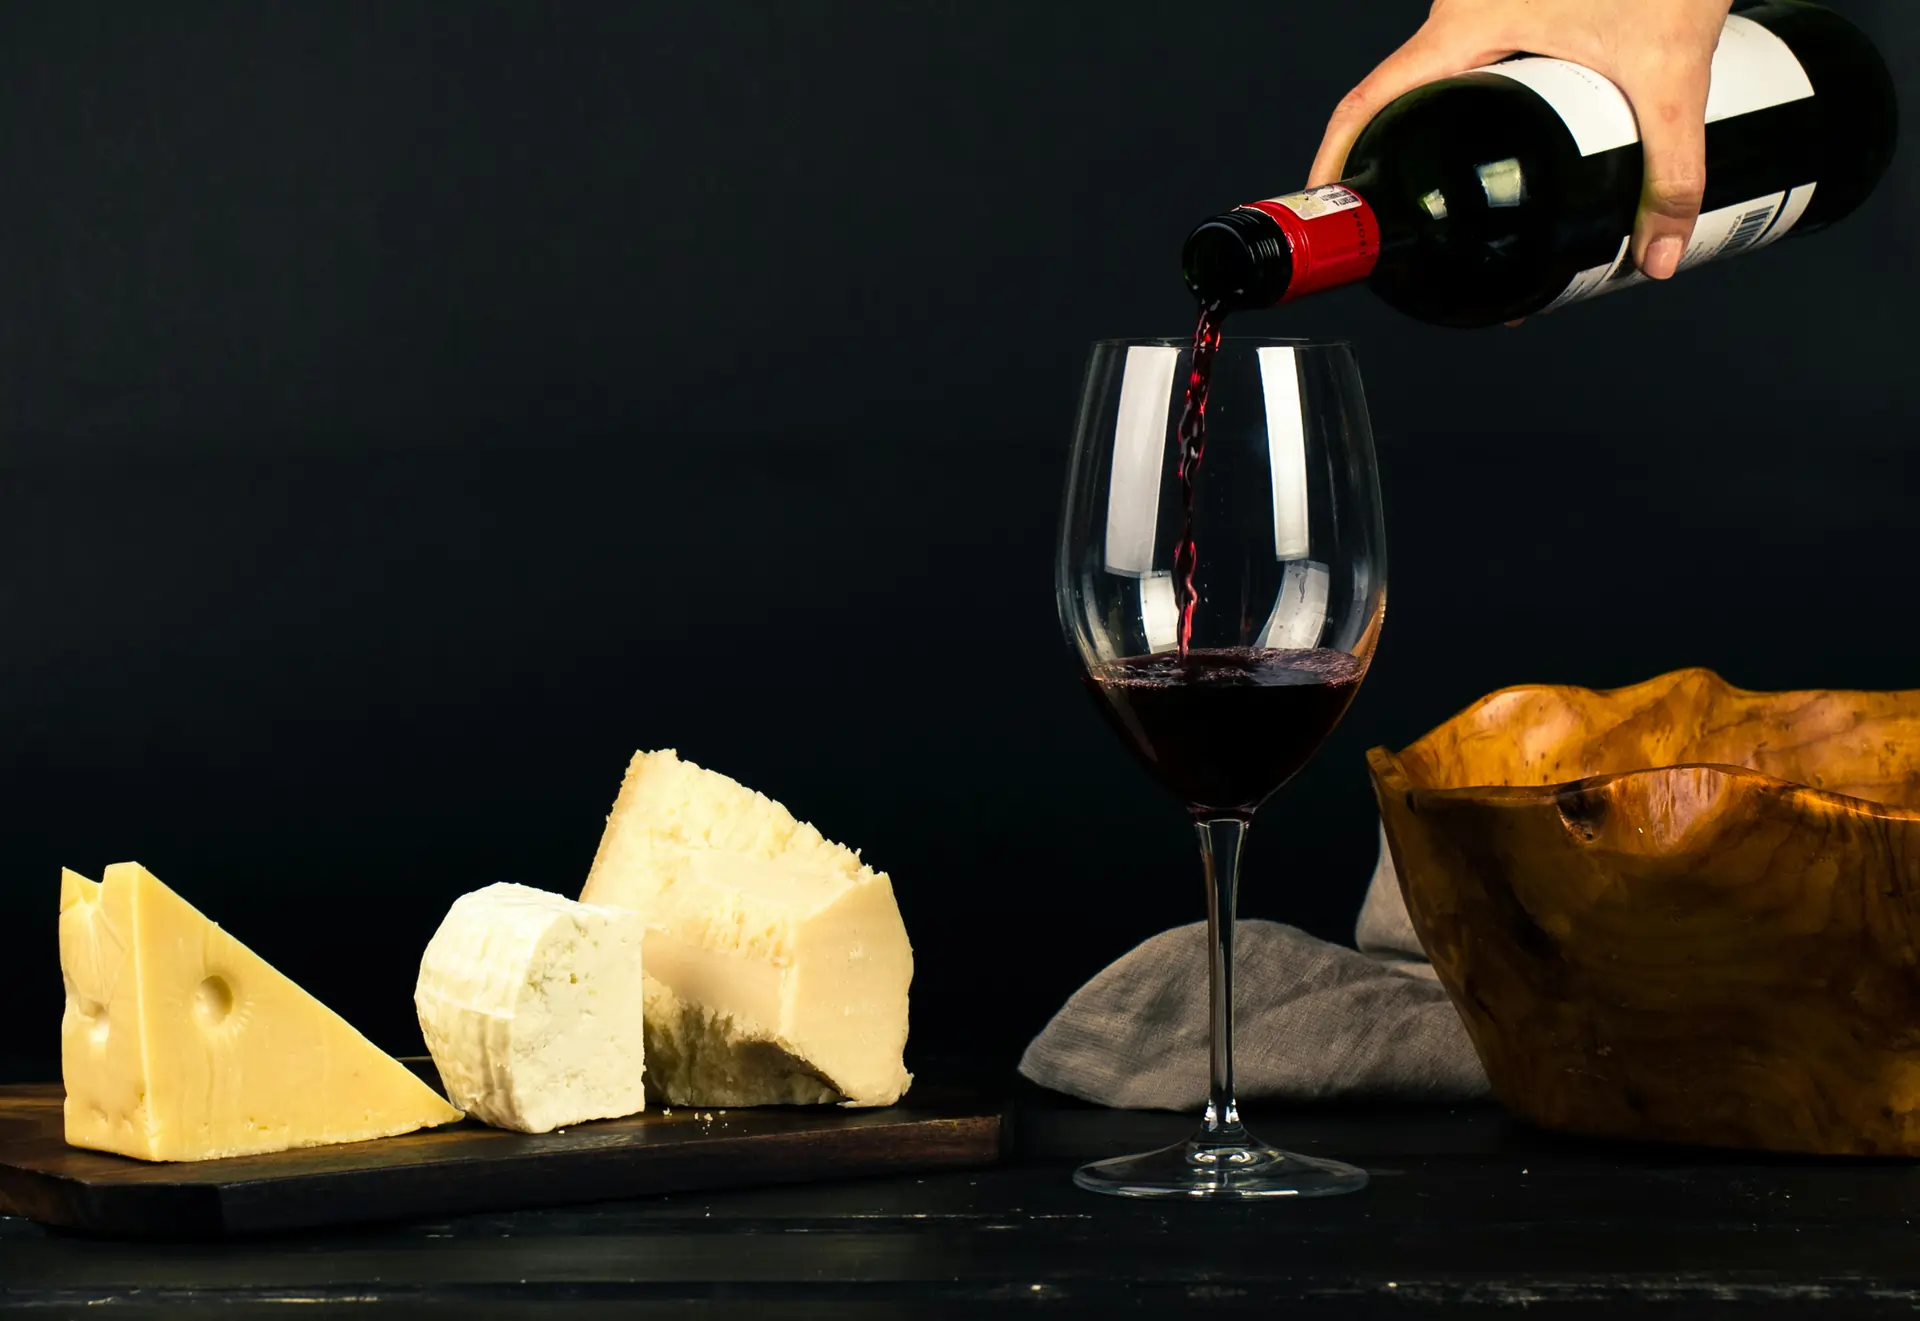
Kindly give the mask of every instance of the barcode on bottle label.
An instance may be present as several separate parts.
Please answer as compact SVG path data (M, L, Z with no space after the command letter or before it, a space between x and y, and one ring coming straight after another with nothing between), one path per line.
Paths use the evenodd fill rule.
M1755 21L1736 15L1728 17L1712 59L1706 119L1708 123L1754 112L1814 95L1812 84L1791 48L1776 34ZM1630 145L1640 138L1631 104L1612 82L1585 67L1567 61L1535 56L1524 56L1469 71L1496 74L1525 85L1547 102L1564 122L1583 156Z
M1742 251L1753 245L1779 212L1779 205L1768 205L1751 210L1740 216L1736 225L1716 256L1730 256Z
M1785 235L1802 216L1812 199L1816 185L1811 183L1783 192L1701 214L1677 270L1684 271L1703 263L1764 247ZM1550 312L1565 305L1647 282L1630 257L1631 236L1623 237L1612 262L1577 272L1566 289L1541 311Z

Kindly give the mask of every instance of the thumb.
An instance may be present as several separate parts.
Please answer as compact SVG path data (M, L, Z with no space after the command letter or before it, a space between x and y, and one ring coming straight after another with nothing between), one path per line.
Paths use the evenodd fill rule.
M1645 173L1632 250L1637 269L1654 279L1670 278L1683 255L1702 204L1706 179L1705 148L1705 118L1710 69L1705 62L1665 70L1637 84L1623 81L1622 88L1634 108L1643 145Z
M1369 122L1384 107L1406 91L1501 57L1497 52L1475 61L1476 51L1460 48L1424 27L1385 60L1339 102L1325 130L1308 178L1308 188L1339 180L1349 150Z

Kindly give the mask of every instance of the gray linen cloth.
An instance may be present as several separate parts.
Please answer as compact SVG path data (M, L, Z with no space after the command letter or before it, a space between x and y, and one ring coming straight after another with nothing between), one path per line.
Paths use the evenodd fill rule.
M1344 1100L1464 1101L1488 1095L1486 1079L1465 1031L1414 934L1383 835L1379 860L1356 926L1356 950L1321 941L1293 927L1251 919L1236 924L1236 1073L1238 1098L1298 1102ZM1076 992L1028 1047L1018 1067L1025 1077L1043 1086L1100 1104L1124 1108L1195 1110L1206 1104L1208 1085L1208 984L1205 923L1196 923L1154 936L1118 959Z

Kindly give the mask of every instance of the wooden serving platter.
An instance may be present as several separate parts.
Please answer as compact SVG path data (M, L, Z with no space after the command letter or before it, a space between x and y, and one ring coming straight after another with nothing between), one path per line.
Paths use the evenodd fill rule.
M489 1128L475 1121L373 1141L193 1163L152 1163L69 1147L63 1139L62 1088L57 1084L0 1086L0 1211L63 1228L119 1237L209 1238L438 1215L494 1211L736 1186L823 1180L993 1164L1004 1152L1006 1131L1001 1105L953 1088L915 1087L898 1106L867 1110L815 1107L660 1111L533 1136Z

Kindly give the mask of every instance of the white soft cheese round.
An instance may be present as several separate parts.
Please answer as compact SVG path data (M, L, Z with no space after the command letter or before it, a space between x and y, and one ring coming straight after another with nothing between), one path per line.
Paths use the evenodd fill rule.
M644 1109L642 952L645 927L639 915L628 910L585 904L530 887L501 882L456 899L424 953L414 998L424 1038L452 1103L488 1124L535 1134L583 1121L631 1115Z

